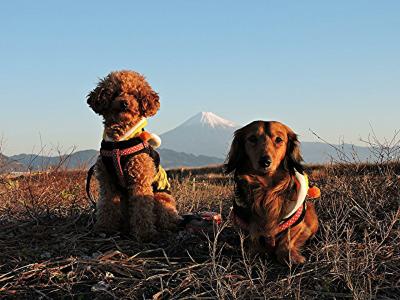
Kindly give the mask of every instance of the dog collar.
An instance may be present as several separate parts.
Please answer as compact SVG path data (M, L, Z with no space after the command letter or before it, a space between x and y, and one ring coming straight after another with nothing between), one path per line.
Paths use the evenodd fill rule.
M139 137L145 142L146 142L154 148L156 148L160 147L161 143L161 139L158 135L144 131L144 127L147 126L148 123L146 118L142 118L141 120L130 129L121 137L117 140L114 140L108 136L105 132L104 130L103 135L103 140L109 142L117 142L126 141L134 138Z

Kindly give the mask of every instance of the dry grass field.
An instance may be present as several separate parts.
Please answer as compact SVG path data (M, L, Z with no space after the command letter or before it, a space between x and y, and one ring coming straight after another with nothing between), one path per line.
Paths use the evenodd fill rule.
M233 194L232 180L222 175L220 168L171 171L173 191L182 213L208 210L221 212L225 221L211 232L197 235L182 231L149 244L144 244L116 235L112 236L98 235L93 232L94 215L87 201L84 189L85 171L56 171L25 176L0 178L0 298L35 299L71 298L78 299L255 299L400 299L400 237L399 218L400 190L400 165L392 163L375 165L345 164L309 167L308 172L312 181L321 188L322 197L314 201L320 220L320 229L315 238L307 244L304 252L309 261L301 266L281 266L273 258L250 254L245 238L234 230L228 218Z

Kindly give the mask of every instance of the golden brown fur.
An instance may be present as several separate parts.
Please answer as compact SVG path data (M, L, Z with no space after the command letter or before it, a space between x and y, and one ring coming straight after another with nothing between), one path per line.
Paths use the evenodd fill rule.
M294 183L295 179L295 170L303 174L302 160L297 135L287 126L279 122L273 122L255 121L236 131L225 166L227 173L234 172L235 177L237 201L244 204L250 214L247 226L251 239L257 247L261 246L266 250L273 251L281 262L286 261L290 258L293 263L302 263L306 260L300 253L300 247L311 237L315 234L318 228L318 220L314 207L311 203L307 203L307 210L303 221L282 234L278 234L278 225L282 218L293 209L297 198L297 190ZM241 209L239 204L236 209Z
M96 176L100 184L100 198L97 204L97 219L95 227L98 231L112 232L121 229L125 232L129 232L141 240L150 240L155 237L157 233L174 229L179 221L174 198L166 193L153 193L152 185L156 170L153 159L145 152L137 155L130 157L123 170L127 184L125 193L116 186L100 157L96 164ZM99 82L96 88L89 93L87 102L92 109L104 118L105 133L114 140L118 140L122 136L143 117L153 116L158 110L160 106L158 93L154 92L143 76L133 71L119 71L111 73Z

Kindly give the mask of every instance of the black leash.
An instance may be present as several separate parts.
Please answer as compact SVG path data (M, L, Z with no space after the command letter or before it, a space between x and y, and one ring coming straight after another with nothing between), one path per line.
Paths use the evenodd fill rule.
M91 202L89 203L92 208L92 209L96 210L96 203L94 199L93 195L90 190L90 185L91 179L94 173L95 165L93 165L88 171L87 175L86 184L86 191L88 198L88 200Z

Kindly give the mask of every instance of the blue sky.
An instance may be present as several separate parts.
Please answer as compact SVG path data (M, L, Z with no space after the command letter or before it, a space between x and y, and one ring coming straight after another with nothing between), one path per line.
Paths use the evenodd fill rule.
M95 85L98 79L113 70L132 69L144 74L161 98L161 109L157 116L151 119L149 129L162 134L200 111L210 111L241 124L245 124L255 119L278 120L285 122L295 130L303 141L316 141L309 128L333 143L341 139L358 144L360 137L366 138L371 131L370 123L380 138L393 136L394 131L400 129L399 115L400 107L400 1L148 1L2 1L0 8L0 134L3 138L3 150L5 154L37 152L41 146L66 150L76 145L77 149L98 148L102 129L101 119L86 106L85 96Z

